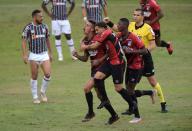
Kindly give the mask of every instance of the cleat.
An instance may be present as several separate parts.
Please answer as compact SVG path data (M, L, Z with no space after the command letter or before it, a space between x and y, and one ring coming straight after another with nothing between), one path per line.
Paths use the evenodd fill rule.
M173 52L173 43L172 42L168 42L169 46L168 48L167 46L167 50L170 56Z
M105 100L104 102L103 100L97 108L98 109L102 109L106 104L110 104L109 100Z
M40 104L40 100L37 98L38 99L33 99L33 103L36 104Z
M78 59L77 57L76 59L76 57L72 55L71 57L73 61L74 59L74 61Z
M155 97L157 93L157 90L152 90L153 94L152 92L152 95L150 95L152 102L152 104L155 104Z
M82 121L82 122L86 122L90 121L94 116L95 118L95 113L93 112L91 113L87 113Z
M119 117L116 113L116 115L109 118L109 120L104 124L106 125L110 125L117 121L118 119L119 121Z
M162 102L161 105L161 113L167 113L168 112L166 102Z
M131 112L130 109L125 110L127 111L120 113L123 115L130 115L134 114L132 110Z
M41 92L41 98L42 102L45 102L45 104L48 100L46 96L46 94Z
M139 122L143 119L139 118L136 117L134 118L133 119L129 121L129 123L134 124L140 123Z

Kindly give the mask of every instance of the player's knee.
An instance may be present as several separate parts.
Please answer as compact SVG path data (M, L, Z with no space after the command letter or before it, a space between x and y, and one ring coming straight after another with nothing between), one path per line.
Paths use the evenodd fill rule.
M83 89L85 93L87 93L91 91L88 87L84 87L84 89Z
M67 40L71 40L71 34L65 34L65 36Z
M56 41L57 40L60 40L61 39L61 35L59 35L55 36Z
M51 78L50 74L45 74L44 76L44 80L49 81L51 80Z
M122 86L118 85L115 85L115 91L118 92L122 90Z

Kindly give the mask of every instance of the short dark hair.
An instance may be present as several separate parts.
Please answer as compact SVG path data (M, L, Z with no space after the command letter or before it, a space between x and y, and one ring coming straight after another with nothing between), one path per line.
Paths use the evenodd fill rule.
M128 26L129 24L129 20L126 18L120 18L121 23L122 22Z
M94 27L96 24L97 23L93 20L88 20L88 22L92 24Z
M107 28L107 24L104 22L98 22L98 24L97 22L95 26L102 27L103 28Z
M144 10L141 8L136 8L135 11L140 11L142 16L144 15Z
M36 14L41 13L41 10L36 9L32 12L32 16L33 18Z

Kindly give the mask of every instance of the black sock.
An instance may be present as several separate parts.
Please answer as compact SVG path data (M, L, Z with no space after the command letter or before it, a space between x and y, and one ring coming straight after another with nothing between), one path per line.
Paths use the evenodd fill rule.
M88 111L89 113L93 113L93 97L92 92L87 92L89 93L85 93L85 96L87 101L88 107Z
M94 78L95 86L98 90L99 94L100 92L101 97L101 101L107 101L108 99L105 88L104 81L105 80L95 79Z
M161 47L165 47L169 48L170 45L168 43L163 40L161 40Z
M140 118L140 113L139 112L137 99L135 94L131 95L132 97L132 98L134 105L134 114L136 118Z
M118 91L118 92L128 104L130 109L132 106L133 108L132 97L128 94L127 90L123 89L120 91Z
M150 90L135 90L135 93L136 97L140 97L144 95L150 95L150 96L154 93Z
M111 115L112 117L116 115L117 115L117 114L110 103L108 104L107 104L104 106L108 111Z

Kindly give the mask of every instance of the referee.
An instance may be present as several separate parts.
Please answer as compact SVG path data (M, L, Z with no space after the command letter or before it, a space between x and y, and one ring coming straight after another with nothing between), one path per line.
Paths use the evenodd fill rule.
M49 82L51 77L50 78L51 69L51 65L50 61L52 60L52 56L49 38L48 26L42 23L43 19L43 16L41 11L39 10L34 10L32 13L32 17L33 21L25 26L22 35L22 52L23 60L25 64L29 63L30 64L31 74L31 78L30 82L32 95L34 104L39 104L40 102L39 98L38 97L38 93L37 89L38 85L37 79L38 75L38 68L41 67L44 74L44 78L43 78L40 92L41 96L42 102L47 102L47 98L45 93Z

